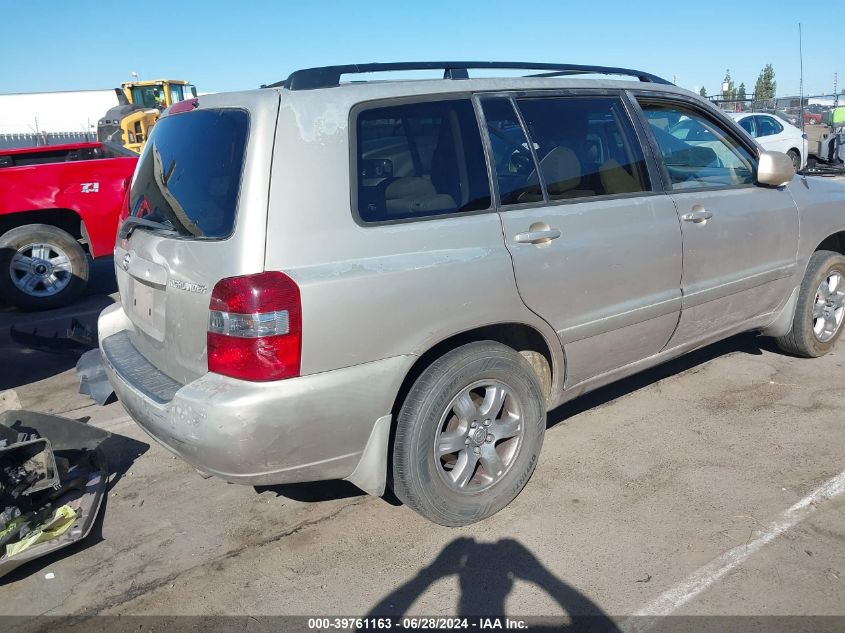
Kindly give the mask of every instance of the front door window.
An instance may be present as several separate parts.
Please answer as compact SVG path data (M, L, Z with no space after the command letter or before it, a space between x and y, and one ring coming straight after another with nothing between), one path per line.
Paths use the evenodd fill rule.
M673 190L749 185L754 184L754 157L719 124L691 109L676 104L644 103L642 107L663 158Z

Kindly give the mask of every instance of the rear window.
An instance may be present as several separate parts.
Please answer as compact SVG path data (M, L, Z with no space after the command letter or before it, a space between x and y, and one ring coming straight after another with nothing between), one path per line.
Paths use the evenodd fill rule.
M14 167L35 165L64 162L91 160L106 157L111 158L119 155L100 147L80 147L69 149L39 149L24 153L0 156L0 167Z
M131 215L165 223L182 236L203 239L218 239L227 237L233 232L248 131L248 116L245 111L234 109L208 109L164 117L156 123L139 161L130 194Z
M359 217L366 222L378 222L412 219L488 209L491 203L488 177L478 124L471 102L467 99L397 105L367 110L360 113L357 120L357 208Z

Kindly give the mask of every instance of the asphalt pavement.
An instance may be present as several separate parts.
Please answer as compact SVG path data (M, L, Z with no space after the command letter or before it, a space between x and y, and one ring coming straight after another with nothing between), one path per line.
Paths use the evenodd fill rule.
M37 315L0 310L0 389L14 389L22 407L85 420L114 433L107 447L113 476L101 517L89 539L55 556L26 565L0 581L0 615L59 615L77 622L93 615L172 614L249 616L403 614L607 615L624 630L648 630L653 615L845 615L845 348L842 342L826 357L809 361L780 353L769 340L748 334L726 340L581 398L552 412L539 467L521 495L506 509L482 523L459 529L435 526L392 500L369 497L342 481L255 489L204 478L151 440L128 417L118 401L100 408L78 392L74 366L78 352L54 353L24 347L11 340L10 328L63 333L72 317L90 324L114 297L107 284L71 308Z

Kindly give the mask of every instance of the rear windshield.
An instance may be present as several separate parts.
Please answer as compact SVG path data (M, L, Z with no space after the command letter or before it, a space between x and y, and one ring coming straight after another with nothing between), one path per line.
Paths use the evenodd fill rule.
M156 123L139 161L130 193L130 214L163 223L182 236L204 239L226 238L233 232L248 130L248 116L245 111L233 109L207 109L164 117Z

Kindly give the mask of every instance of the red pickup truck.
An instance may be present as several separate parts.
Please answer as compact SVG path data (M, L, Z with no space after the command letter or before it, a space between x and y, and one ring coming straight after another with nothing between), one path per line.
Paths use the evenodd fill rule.
M125 196L138 156L119 147L93 142L18 149L0 150L0 296L23 310L51 309L69 303L78 297L86 287L89 275L89 258L112 255L118 222Z
M822 124L822 118L823 120L822 113L805 111L803 115L804 123L808 125L818 125Z

